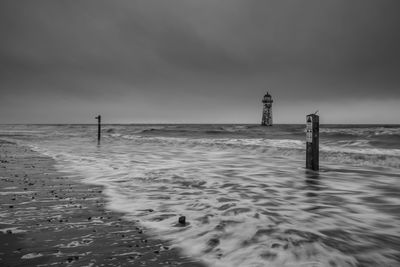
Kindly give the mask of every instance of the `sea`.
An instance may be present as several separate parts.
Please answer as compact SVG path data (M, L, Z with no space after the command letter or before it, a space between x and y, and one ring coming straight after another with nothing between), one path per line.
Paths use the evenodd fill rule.
M209 266L314 266L400 266L400 125L320 125L320 171L310 171L305 168L305 125L275 125L269 128L256 125L219 125L159 124L155 125L127 124L122 125L103 125L101 143L97 143L97 125L0 125L0 138L25 145L56 160L58 169L85 183L103 185L109 209L124 213L127 220L136 221L160 238L170 240L173 245L182 249L184 254L203 261ZM180 216L186 216L186 224L182 225L177 222Z

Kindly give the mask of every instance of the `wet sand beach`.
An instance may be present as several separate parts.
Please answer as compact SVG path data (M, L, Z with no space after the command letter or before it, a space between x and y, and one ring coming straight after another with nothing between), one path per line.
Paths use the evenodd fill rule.
M204 266L199 262L182 255L177 249L171 248L168 242L157 239L135 222L124 220L123 215L106 209L105 204L105 199L102 193L103 187L80 183L78 178L73 178L55 169L53 159L41 155L26 147L22 147L10 142L0 141L0 201L1 205L0 218L0 266L194 266Z

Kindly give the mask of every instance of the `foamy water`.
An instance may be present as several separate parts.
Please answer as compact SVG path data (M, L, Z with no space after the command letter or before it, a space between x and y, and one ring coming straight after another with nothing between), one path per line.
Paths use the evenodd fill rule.
M81 175L85 182L105 185L109 208L126 213L126 219L137 220L159 236L170 240L187 254L202 260L211 266L399 266L400 262L400 143L400 127L362 126L349 126L321 127L321 170L318 174L304 170L305 159L304 126L289 125L285 126L264 127L240 125L200 125L106 126L103 133L102 145L96 146L96 128L92 126L1 126L0 138L16 140L56 159L60 170ZM180 215L186 216L188 224L182 227L176 223Z

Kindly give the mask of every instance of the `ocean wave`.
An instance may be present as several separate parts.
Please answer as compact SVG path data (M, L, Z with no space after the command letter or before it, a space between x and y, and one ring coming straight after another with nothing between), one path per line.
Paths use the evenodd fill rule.
M169 126L171 127L161 127L157 128L151 127L144 129L143 129L138 133L141 134L158 135L163 136L161 135L172 136L192 136L192 137L208 135L220 135L233 133L236 131L232 128L226 127L214 127L213 129L209 129L201 127L192 127L188 128L178 127L173 127Z
M280 148L301 150L305 149L305 140L287 139L274 139L252 138L248 139L238 138L191 138L169 137L153 137L126 135L118 135L118 137L136 141L139 142L150 142L173 145L177 144L189 146L210 146L223 148L228 147L236 147L241 148L251 147L263 149L264 148ZM371 141L367 140L357 140L335 141L330 141L328 140L320 143L320 150L323 152L333 152L353 154L381 155L394 156L400 156L400 149L386 148L379 148L371 146Z
M320 128L320 132L321 134L325 134L341 136L370 136L368 137L375 136L390 136L395 135L400 136L400 127L398 126L395 126L391 127L360 127L348 128L350 127L342 128L326 128L322 127Z
M304 142L299 140L289 139L270 139L252 138L248 139L236 138L193 138L171 137L163 137L131 136L125 136L120 137L141 142L152 142L172 145L177 144L189 146L193 147L196 146L206 146L219 147L222 149L226 147L248 147L269 148L267 147L283 148L302 149L304 146Z

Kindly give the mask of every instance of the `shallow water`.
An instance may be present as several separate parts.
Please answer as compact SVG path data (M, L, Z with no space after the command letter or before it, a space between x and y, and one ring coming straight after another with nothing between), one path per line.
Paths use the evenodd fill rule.
M127 219L138 220L160 236L171 240L189 255L203 260L211 266L400 266L400 126L347 126L341 125L321 126L320 162L321 170L317 173L305 170L305 134L303 125L277 125L273 127L261 127L254 125L108 125L104 127L101 146L96 144L96 127L88 125L1 125L0 138L16 141L29 146L56 159L60 170L81 175L87 182L105 185L110 208L126 213ZM176 225L179 215L185 215L189 224L183 227Z

